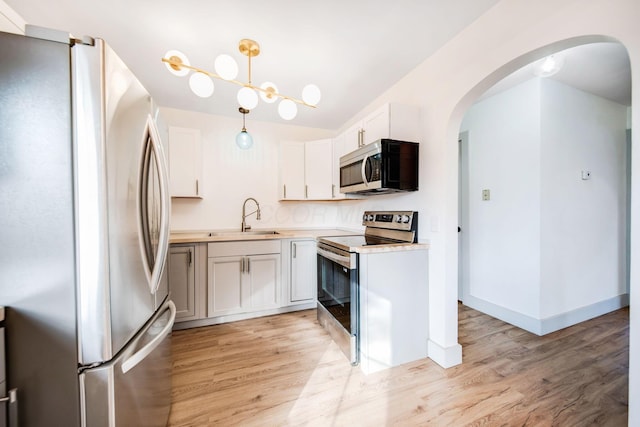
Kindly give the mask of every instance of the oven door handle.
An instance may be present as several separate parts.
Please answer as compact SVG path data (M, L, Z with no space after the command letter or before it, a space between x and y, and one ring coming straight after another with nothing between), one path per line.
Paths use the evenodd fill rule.
M354 263L352 263L351 256L343 256L330 251L324 249L320 247L317 247L317 254L323 257L339 264L351 270L356 268Z

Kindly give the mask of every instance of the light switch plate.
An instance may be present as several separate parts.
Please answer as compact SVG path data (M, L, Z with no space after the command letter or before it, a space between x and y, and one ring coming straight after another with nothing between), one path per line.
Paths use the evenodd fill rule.
M490 199L490 191L489 189L486 189L482 190L482 200L485 201L489 201Z

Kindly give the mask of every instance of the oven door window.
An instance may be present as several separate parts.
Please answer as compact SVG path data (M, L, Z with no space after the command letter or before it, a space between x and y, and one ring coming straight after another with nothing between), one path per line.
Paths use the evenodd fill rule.
M351 304L351 284L355 283L357 270L351 270L318 254L318 260L317 264L318 272L318 301L347 331L352 332L352 328L351 315L352 311Z

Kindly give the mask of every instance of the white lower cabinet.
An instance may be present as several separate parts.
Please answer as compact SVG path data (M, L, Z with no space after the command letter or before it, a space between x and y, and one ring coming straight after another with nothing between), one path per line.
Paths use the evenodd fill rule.
M235 256L221 257L212 257L208 258L208 316L211 317L242 312L243 304L247 300L242 294L243 289L242 285L243 273L242 268L244 264L244 257Z
M317 291L316 240L311 238L283 239L171 244L168 265L170 295L177 308L176 325L177 329L209 325L315 307Z
M283 246L287 246L289 263L288 268L288 301L290 305L316 301L317 291L317 260L316 241L311 239L309 240L285 240Z
M201 319L204 315L203 305L202 297L204 293L204 289L201 277L204 269L202 264L203 258L200 252L204 249L204 244L186 244L170 245L168 267L170 297L176 305L176 322L180 322Z
M278 308L281 304L281 254L280 243L277 239L270 241L247 241L208 243L208 278L207 313L208 317L215 317L245 313L269 309Z

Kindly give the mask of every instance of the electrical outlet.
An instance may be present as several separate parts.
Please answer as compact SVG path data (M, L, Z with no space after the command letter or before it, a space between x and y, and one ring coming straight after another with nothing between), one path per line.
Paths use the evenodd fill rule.
M482 190L482 200L485 201L489 201L490 199L490 191L489 189L486 189Z

